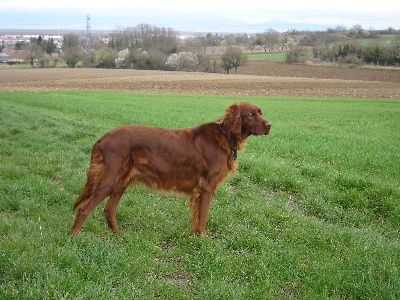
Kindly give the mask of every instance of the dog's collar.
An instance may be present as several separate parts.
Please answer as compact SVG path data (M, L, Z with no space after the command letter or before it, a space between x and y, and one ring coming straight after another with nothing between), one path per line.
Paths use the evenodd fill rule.
M238 159L237 158L237 151L236 147L235 147L233 142L230 140L228 136L225 132L222 126L222 123L219 123L218 126L222 134L227 138L231 151L233 155L234 160Z

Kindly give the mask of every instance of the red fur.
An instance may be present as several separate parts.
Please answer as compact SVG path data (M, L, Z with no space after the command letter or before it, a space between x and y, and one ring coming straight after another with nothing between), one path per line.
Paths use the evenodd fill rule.
M73 205L73 209L78 208L71 230L72 234L78 233L82 227L83 223L95 206L99 204L104 198L109 197L104 211L108 225L114 232L120 232L116 220L116 211L118 203L127 186L136 182L140 182L152 188L183 193L190 197L190 219L193 232L203 235L207 234L205 228L209 209L212 197L218 185L228 174L237 171L236 152L243 147L246 139L249 135L260 135L269 133L271 124L261 116L261 110L255 105L244 102L238 104L234 103L227 108L223 116L215 121L191 128L184 128L175 130L141 125L127 125L116 128L107 133L95 143L93 147L86 182L82 191Z

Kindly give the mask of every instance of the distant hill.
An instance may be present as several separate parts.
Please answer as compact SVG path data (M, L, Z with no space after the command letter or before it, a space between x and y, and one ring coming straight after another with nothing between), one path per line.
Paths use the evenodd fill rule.
M116 18L109 16L91 15L91 29L94 34L100 34L110 32L118 28L133 27L142 23L162 27L171 28L179 32L216 33L244 33L251 34L265 32L265 30L271 28L281 32L284 32L290 29L314 31L323 31L330 27L337 27L335 26L301 23L286 22L277 20L273 20L266 22L258 22L250 23L234 19L219 17L190 16L178 15L171 15L159 16L155 19L148 16L142 16L139 18ZM86 15L81 14L73 15L62 15L59 14L43 15L39 23L38 16L27 14L27 21L23 21L16 26L9 25L9 29L0 29L0 35L9 34L22 34L61 35L72 32L83 35L86 34ZM8 26L5 20L1 26L4 27ZM59 17L59 22L56 17Z

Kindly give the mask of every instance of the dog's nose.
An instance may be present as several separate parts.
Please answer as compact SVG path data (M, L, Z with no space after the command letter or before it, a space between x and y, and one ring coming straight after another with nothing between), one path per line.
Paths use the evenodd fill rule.
M273 125L269 122L266 122L265 125L268 130L270 130L272 126Z

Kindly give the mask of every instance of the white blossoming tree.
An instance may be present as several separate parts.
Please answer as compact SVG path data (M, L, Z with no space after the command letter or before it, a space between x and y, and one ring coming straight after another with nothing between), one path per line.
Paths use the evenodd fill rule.
M171 53L166 62L166 64L171 70L177 70L178 68L178 63L179 57L178 59L178 54L174 53L172 55Z
M121 51L118 53L118 57L119 58L115 59L115 63L117 68L127 68L129 63L128 61L128 57L130 53L129 49L126 49Z
M191 52L181 52L178 54L171 54L168 58L166 64L173 70L188 71L192 71L196 70L197 66L199 65L199 61L197 55Z

